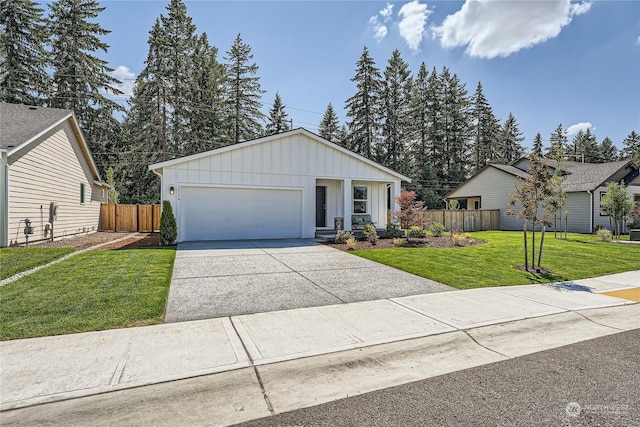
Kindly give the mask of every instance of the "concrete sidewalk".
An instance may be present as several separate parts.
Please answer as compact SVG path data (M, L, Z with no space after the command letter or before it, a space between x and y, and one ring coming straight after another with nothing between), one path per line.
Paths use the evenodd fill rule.
M492 362L640 327L640 304L591 292L639 286L640 271L622 274L561 284L502 287L437 293L379 300L124 329L0 342L0 390L2 411L159 383L251 368L260 370L263 378L255 394L261 398L268 386L279 411L301 407L300 397L290 383L301 380L286 375L285 371L299 364L324 363L357 350L360 354L378 351L386 345L403 346L403 354L413 354L404 347L418 345L429 360L429 375ZM346 394L371 390L421 378L427 374L411 365L411 376L402 370L376 378L367 374L367 384L344 382L348 375L329 387L330 392L314 396L313 402L332 400Z

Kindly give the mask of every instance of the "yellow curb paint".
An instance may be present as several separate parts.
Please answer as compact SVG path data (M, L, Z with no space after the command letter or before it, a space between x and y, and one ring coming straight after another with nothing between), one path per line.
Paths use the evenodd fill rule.
M607 292L603 292L602 294L614 297L640 302L640 287L632 288L614 291Z

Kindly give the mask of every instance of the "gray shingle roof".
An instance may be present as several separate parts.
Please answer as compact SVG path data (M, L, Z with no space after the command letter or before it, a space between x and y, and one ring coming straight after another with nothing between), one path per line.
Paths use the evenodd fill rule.
M5 149L11 149L18 147L52 126L72 115L72 111L63 109L39 107L35 107L17 104L0 103L0 148Z
M511 174L518 177L525 179L528 177L528 174L524 171L513 166L500 164L490 164L490 166Z
M616 173L627 165L630 161L622 161L598 164L575 162L567 162L561 163L561 169L568 174L565 177L565 190L569 192L580 191L590 191L595 189L607 181ZM551 166L555 166L555 162L550 161Z

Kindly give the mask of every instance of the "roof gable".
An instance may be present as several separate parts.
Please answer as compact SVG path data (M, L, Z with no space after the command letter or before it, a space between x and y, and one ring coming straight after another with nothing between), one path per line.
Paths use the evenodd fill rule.
M30 106L18 104L0 103L0 149L7 151L10 158L14 153L32 149L29 144L36 142L42 136L69 120L76 139L93 174L97 184L102 184L99 172L74 114L71 110L43 107Z
M174 159L154 164L149 166L149 170L160 173L163 168L181 164L201 159L206 157L220 155L233 151L242 149L260 144L265 144L293 136L302 135L313 141L326 147L340 152L356 160L366 164L398 179L411 182L411 179L371 160L357 154L345 148L331 142L317 135L302 128L298 128L293 130L232 145L184 157Z

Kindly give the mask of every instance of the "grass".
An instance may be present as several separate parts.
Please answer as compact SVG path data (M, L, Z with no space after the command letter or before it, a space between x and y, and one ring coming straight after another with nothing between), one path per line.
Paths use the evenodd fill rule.
M0 339L5 340L54 335L160 323L165 310L175 254L175 248L145 248L122 250L99 250L82 253L52 266L42 269L0 288Z
M26 271L38 266L46 264L54 260L62 257L74 251L74 249L68 248L31 248L22 247L18 248L4 248L0 249L0 281L21 272Z
M640 269L640 246L600 242L598 237L594 235L568 234L568 240L554 239L553 233L546 233L541 267L553 270L553 274L541 274L516 270L513 266L524 265L523 241L521 232L488 231L471 233L472 237L487 240L486 244L460 248L400 248L362 251L355 251L353 254L461 289L466 289L491 286L514 285L554 282L592 277ZM539 233L536 233L537 240L536 247L539 241Z

